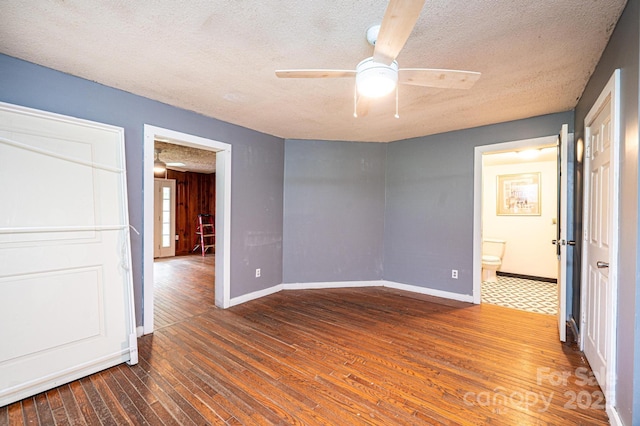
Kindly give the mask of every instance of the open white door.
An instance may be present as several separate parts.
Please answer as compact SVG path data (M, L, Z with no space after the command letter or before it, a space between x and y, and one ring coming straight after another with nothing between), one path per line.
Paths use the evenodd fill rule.
M123 362L137 363L137 346L134 323L124 151L124 129L0 103L0 207L0 406L4 405Z
M558 137L558 175L557 234L555 242L556 246L556 252L558 259L557 290L558 302L558 310L557 314L558 318L559 336L561 342L566 341L566 322L567 317L566 306L567 253L567 207L568 163L567 159L568 133L568 125L564 124Z

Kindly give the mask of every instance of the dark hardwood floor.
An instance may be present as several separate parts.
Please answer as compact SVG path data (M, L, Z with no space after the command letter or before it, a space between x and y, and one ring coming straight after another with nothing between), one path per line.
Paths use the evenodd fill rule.
M557 342L555 317L488 305L476 306L381 288L315 290L282 292L226 310L213 307L213 257L188 256L156 263L156 333L139 339L140 364L134 366L120 365L0 409L0 424L172 424L274 424L389 425L404 424L589 425L608 424L597 387L587 383L588 364L574 346Z
M169 258L156 259L154 263L154 329L157 330L202 313L213 307L214 303L214 277L215 257L209 253L204 257L199 254Z

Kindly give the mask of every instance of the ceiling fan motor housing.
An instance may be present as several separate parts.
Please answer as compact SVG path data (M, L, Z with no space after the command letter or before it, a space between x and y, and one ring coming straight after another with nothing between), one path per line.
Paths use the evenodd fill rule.
M395 89L398 79L398 63L395 61L388 65L374 61L373 58L367 58L359 63L356 69L356 85L359 95L367 97L381 97L387 95Z
M366 37L369 44L373 46L376 44L380 28L379 24L375 25L373 25L368 28L366 33Z

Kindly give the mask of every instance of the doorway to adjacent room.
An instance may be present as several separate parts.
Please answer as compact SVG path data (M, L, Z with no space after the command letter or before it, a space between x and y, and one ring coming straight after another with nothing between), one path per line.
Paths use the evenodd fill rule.
M221 142L171 130L145 125L144 136L144 222L143 245L144 249L143 294L143 334L153 333L154 327L154 192L154 177L153 168L156 157L156 150L155 145L158 140L186 147L215 151L216 174L215 187L215 216L216 246L212 268L215 270L215 305L224 308L229 307L230 293L230 206L231 184L231 145Z

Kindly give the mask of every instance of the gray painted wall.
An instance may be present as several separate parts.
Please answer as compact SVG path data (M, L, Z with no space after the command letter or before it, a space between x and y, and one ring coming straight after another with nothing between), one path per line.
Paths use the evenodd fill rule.
M119 126L125 129L130 224L142 231L143 211L142 180L143 160L143 124L149 124L232 144L231 243L231 293L232 297L274 286L282 283L282 209L284 154L284 140L115 89L0 54L0 101ZM137 325L142 322L142 237L132 234L133 275ZM255 279L255 267L263 267L262 278Z
M573 112L567 112L494 125L384 144L325 141L287 140L285 146L283 277L285 283L325 282L371 280L386 280L467 295L472 294L473 184L474 146L554 135L558 133L562 124L568 123L573 132ZM451 269L459 269L459 280L450 279Z
M620 240L618 290L618 322L617 345L618 361L617 403L618 411L625 425L640 424L640 339L638 335L640 320L638 309L640 305L640 294L638 287L640 272L640 263L637 258L640 252L638 194L638 136L639 114L640 10L640 0L629 0L626 7L602 56L576 107L576 140L584 137L584 119L615 69L621 68L621 161L620 214ZM582 164L576 162L576 206L582 206ZM574 279L574 315L579 318L580 276ZM582 225L581 220L576 226L575 235L582 235ZM574 262L580 262L579 256Z
M565 122L573 132L573 112L566 112L499 124L394 142L388 144L386 172L386 197L384 247L384 279L391 281L471 296L473 290L473 223L474 147L498 143L546 136L557 135ZM455 280L451 278L451 269L459 270L459 278Z
M385 144L328 141L286 140L285 145L284 228L283 257L284 283L328 282L381 280L383 263L382 256L382 242L384 222L385 181Z

